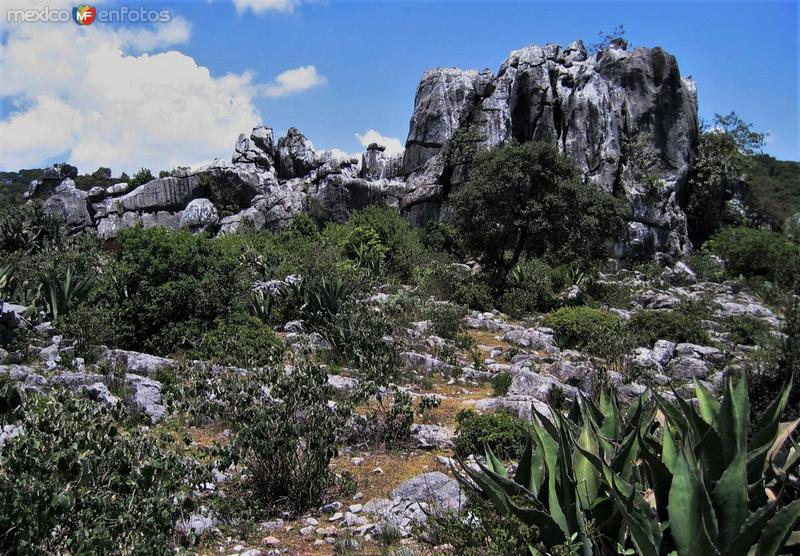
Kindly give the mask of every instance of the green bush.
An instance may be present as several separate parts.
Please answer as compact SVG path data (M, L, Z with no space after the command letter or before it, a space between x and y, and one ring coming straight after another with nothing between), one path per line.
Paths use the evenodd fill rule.
M658 340L667 340L678 343L689 343L707 345L710 340L699 318L679 310L645 310L636 313L632 316L627 325L633 336L636 345L651 347Z
M771 336L770 327L762 320L752 317L741 316L739 317L729 317L722 322L723 330L730 335L730 340L736 344L741 344L751 346L763 345L769 342Z
M513 374L506 372L502 372L497 374L493 377L491 382L494 394L497 396L505 396L508 392L513 380Z
M464 458L472 454L477 455L484 455L484 445L489 447L498 457L505 460L518 458L524 445L524 432L523 421L510 413L503 411L492 413L479 414L471 410L462 410L457 416L457 435L454 440L454 449L457 455Z
M129 180L129 184L131 188L137 187L151 181L155 179L154 175L152 173L149 169L145 168L141 168L138 172L135 173L133 177Z
M16 406L11 422L17 420L25 432L2 444L0 451L0 552L11 554L163 554L173 551L173 523L191 509L190 490L204 480L195 466L181 454L173 437L146 432L136 427L122 428L111 412L98 403L70 394L24 399L0 384L0 406Z
M466 251L464 243L464 239L459 230L451 224L437 222L433 222L428 224L422 237L423 244L429 249L435 253L445 253L459 260L463 260L466 255Z
M597 352L613 333L615 328L619 321L619 317L601 309L586 307L564 307L544 316L543 325L552 328L555 332L556 340L559 346L565 349L574 349L585 350L590 353Z
M385 254L385 269L391 274L396 275L401 281L410 278L413 270L423 252L423 247L417 231L396 211L388 208L372 206L352 216L346 226L351 229L363 228L372 230L377 236L380 245Z
M728 273L734 276L742 275L746 277L761 277L789 288L797 288L800 274L800 246L779 233L747 228L729 228L721 231L706 243L705 247L710 251L722 257L725 261Z
M121 342L119 347L164 355L195 348L206 334L212 332L217 322L225 320L232 315L245 312L250 283L239 261L240 248L227 239L217 240L203 234L193 235L186 231L173 232L160 228L143 229L137 227L122 232L117 238L118 249L108 273L104 275L104 295L109 307L113 308Z
M328 384L326 371L320 366L298 362L289 373L278 373L275 382L271 387L268 398L262 397L244 411L232 438L231 451L234 461L241 461L247 466L249 486L264 508L271 513L284 509L297 514L319 504L326 490L334 484L335 477L328 464L338 453L338 438L349 415L349 409L342 403L332 409L327 403L335 394Z
M460 304L475 310L485 311L493 308L494 302L490 286L478 276L472 276L458 283L455 287L452 294L451 299L454 303Z
M523 259L510 271L506 279L507 288L500 301L500 308L512 318L520 318L531 313L550 310L555 304L552 276L553 270L550 266L538 259Z
M186 353L193 358L211 361L221 364L247 368L263 366L280 358L285 348L281 340L270 327L265 326L258 318L245 314L234 317L229 321L220 321L217 326L204 335L195 346Z
M447 303L437 303L430 306L427 311L427 318L430 322L430 329L433 334L442 338L450 340L457 340L464 332L465 328L464 319L466 312L463 307Z

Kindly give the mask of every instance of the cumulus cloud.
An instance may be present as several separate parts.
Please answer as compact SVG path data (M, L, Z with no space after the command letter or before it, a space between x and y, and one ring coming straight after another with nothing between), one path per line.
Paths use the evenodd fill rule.
M7 26L5 43L0 43L0 97L9 99L12 110L0 123L0 168L9 170L40 165L56 157L77 165L82 172L90 172L102 165L130 173L145 165L155 172L179 165L192 165L221 156L227 158L239 133L247 131L262 120L253 100L260 94L274 93L289 94L325 81L312 66L282 73L272 84L257 84L249 72L215 76L191 57L178 51L152 52L188 40L192 25L180 18L159 26L131 29L94 26L87 28L64 24L27 24Z
M293 12L296 7L303 2L301 0L233 0L234 5L238 13L242 13L249 9L254 13L259 14L269 11L289 13Z
M376 143L386 147L386 153L391 155L400 154L404 151L404 146L400 139L386 136L373 129L370 129L362 134L356 133L355 135L359 142L365 147L372 143Z
M261 89L264 95L271 97L280 97L304 91L308 89L326 84L327 80L324 76L318 75L315 65L309 65L284 71L276 77L273 83L263 86Z
M135 52L144 52L167 47L187 42L190 36L192 27L188 21L181 17L174 17L169 21L159 25L154 30L143 28L128 28L120 29L116 34L121 42Z

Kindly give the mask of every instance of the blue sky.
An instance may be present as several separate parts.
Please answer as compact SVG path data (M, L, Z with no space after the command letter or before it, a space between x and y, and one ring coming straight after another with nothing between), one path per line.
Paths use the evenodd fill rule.
M693 76L697 83L701 117L734 110L759 130L771 132L765 151L781 159L800 160L798 97L798 2L458 2L454 1L376 2L354 1L304 2L300 0L238 0L240 10L225 0L148 4L159 9L168 8L187 26L148 46L123 37L125 58L104 61L113 80L117 69L135 62L145 77L155 71L172 72L161 52L176 51L210 70L210 82L187 76L187 81L217 91L190 103L201 111L229 110L217 89L227 73L247 82L221 86L232 95L243 95L246 108L203 126L224 135L236 124L246 131L250 120L274 127L278 133L296 126L320 148L339 148L351 153L363 149L356 135L373 129L384 136L405 141L417 83L427 67L446 66L496 70L510 51L529 44L568 43L579 37L588 43L596 41L598 32L624 24L627 38L636 46L662 46L677 57L682 74ZM71 149L48 153L47 160L69 157L92 165L102 151L128 170L137 146L164 130L170 115L150 114L146 123L130 132L112 125L111 109L124 106L100 100L93 122L108 122L108 134L85 142L75 134L88 133L86 121L62 132L67 142L75 141ZM2 126L11 121L13 111L27 108L48 91L45 83L36 91L27 91L23 79L17 88L0 89ZM314 67L311 85L273 94L276 76L287 70ZM168 160L160 160L157 154L183 140L179 134L140 154L146 163L153 158L153 164L192 163L183 152ZM206 150L227 158L233 146L226 135L224 141L209 141ZM171 84L160 80L152 84L153 101L165 106L173 101L159 97ZM17 161L33 162L36 156L26 152L0 160L0 167ZM72 29L91 47L95 28ZM127 135L130 151L115 150L111 144ZM0 129L0 146L11 148L5 135L22 125ZM56 101L70 103L66 79L62 93L52 95ZM247 3L293 9L240 9ZM0 79L12 63L10 57L0 60ZM86 75L72 81L73 89L86 81ZM139 109L127 109L130 118L139 118ZM70 112L59 103L51 110ZM22 39L6 35L5 44ZM188 140L187 148L204 149Z
M766 150L779 158L800 159L798 140L798 11L796 2L640 2L511 2L334 2L302 5L291 14L238 14L222 2L185 4L177 8L194 22L193 40L183 49L216 72L252 70L269 77L287 68L313 63L329 81L328 85L297 96L260 100L257 104L266 122L279 130L296 125L322 147L358 148L354 133L371 127L388 136L406 138L417 83L425 69L436 65L496 70L510 51L528 44L568 43L578 37L592 43L599 32L623 24L632 43L643 46L661 46L677 56L682 74L696 79L702 117L734 110L758 129L773 133Z

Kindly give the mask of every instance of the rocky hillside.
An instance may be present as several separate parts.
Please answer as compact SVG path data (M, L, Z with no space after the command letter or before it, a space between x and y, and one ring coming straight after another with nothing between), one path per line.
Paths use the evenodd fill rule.
M330 151L315 151L310 141L294 128L276 141L272 129L260 126L239 137L230 161L216 160L206 168L174 170L171 175L131 189L125 182L84 192L73 186L77 169L67 165L52 168L30 185L29 198L42 199L47 212L62 217L73 230L94 227L104 240L137 223L228 233L244 228L278 230L302 212L321 221L345 222L349 214L371 204L397 208L416 226L449 217L447 199L465 180L468 170L460 161L446 160L444 149L459 130L473 129L475 146L487 149L512 141L545 141L553 143L575 160L584 181L602 190L626 197L631 207L627 229L614 248L618 257L648 258L658 254L674 257L690 248L686 233L686 219L681 206L698 136L696 93L692 80L681 77L676 59L659 48L628 51L622 40L590 57L580 40L565 48L556 45L532 46L511 53L497 73L450 68L428 70L419 84L405 152L401 158L386 155L382 146L373 144L358 158L347 158Z

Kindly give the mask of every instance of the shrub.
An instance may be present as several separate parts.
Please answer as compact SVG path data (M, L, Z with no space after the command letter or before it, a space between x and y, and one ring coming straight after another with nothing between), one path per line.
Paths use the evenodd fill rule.
M508 392L513 380L513 374L506 372L502 372L497 374L493 377L491 382L494 394L497 396L505 396Z
M761 320L753 317L739 316L741 317L729 317L722 322L723 330L730 335L730 339L733 343L752 346L761 345L768 343L771 337L770 327Z
M24 432L3 444L0 454L0 552L26 554L54 553L93 554L125 553L162 554L172 551L174 522L190 509L190 490L203 480L197 467L179 453L177 444L172 436L147 433L135 427L126 429L119 426L113 414L98 403L67 393L50 398L36 397L22 401L18 393L15 413ZM0 387L0 399L8 400L9 390L3 395Z
M546 315L543 321L544 325L553 329L559 346L565 349L582 349L590 353L597 352L602 344L607 342L609 336L613 334L614 328L619 321L619 317L601 309L586 307L564 307Z
M439 252L448 254L459 260L463 260L466 254L463 236L457 228L451 224L437 222L433 222L428 224L422 237L423 244L429 249L434 252Z
M282 342L272 329L265 325L258 319L252 316L243 314L234 317L229 321L220 321L215 328L206 333L188 353L192 358L213 361L217 363L245 368L264 366L280 357L283 353L284 347Z
M243 414L233 436L231 452L235 461L241 461L247 466L250 488L269 513L284 509L297 514L318 504L326 490L334 484L335 478L328 464L338 451L337 439L349 413L349 409L341 404L334 408L329 407L328 402L333 396L332 388L327 384L327 374L321 366L298 362L290 372L278 374L270 389L269 397L257 399Z
M747 386L744 380L735 385L729 377L724 383L722 401L696 383L696 406L677 396L676 403L646 394L638 398L627 412L620 411L619 400L603 392L598 405L582 397L569 418L552 409L552 421L534 410L534 419L520 443L525 445L513 477L490 449L487 453L486 466L476 470L462 463L462 486L488 501L499 516L512 517L539 530L545 553L565 545L579 546L588 554L744 554L777 555L783 551L800 522L800 499L786 472L795 465L787 450L781 450L796 423L781 425L780 419L789 397L789 384L781 391L760 419L753 435L748 437L749 419Z
M423 250L418 231L411 227L409 223L396 211L388 208L372 206L359 213L353 215L347 223L348 228L356 229L360 227L370 229L376 234L380 244L385 251L385 267L388 272L395 275L401 280L405 280L409 278Z
M727 228L715 235L706 245L710 251L720 256L725 260L727 271L734 276L742 275L746 277L761 277L789 288L798 288L797 279L800 274L800 246L778 233L748 228Z
M483 311L492 309L494 302L490 286L482 279L476 276L472 276L456 285L452 294L451 299L453 302L473 309Z
M143 229L137 227L122 232L117 238L118 248L109 272L104 275L104 298L117 314L115 321L120 328L121 347L165 355L184 350L190 350L199 344L204 334L212 331L216 323L246 309L249 287L249 281L240 264L238 248L225 238L218 240L203 234L193 235L186 231L173 232L160 228Z
M142 168L134 174L133 178L130 179L129 184L131 188L137 187L151 181L155 179L155 178L150 170L146 168Z
M632 334L637 345L650 347L658 340L667 340L678 343L691 343L704 345L709 343L709 338L699 318L679 310L644 310L634 314L628 322L628 327Z
M457 340L463 333L465 328L464 319L466 312L463 307L447 303L437 303L430 306L427 311L427 317L430 322L431 332L437 336L450 340Z
M471 410L462 410L457 416L457 435L454 440L454 449L457 455L463 458L472 454L479 455L484 455L484 446L488 446L500 459L517 459L521 453L524 442L523 422L517 417L507 412L503 411L492 413L479 414Z
M507 288L500 301L500 306L503 311L513 318L520 318L535 311L546 311L552 308L555 303L553 295L553 286L551 277L552 268L541 260L535 259L523 259L510 271L506 279Z

